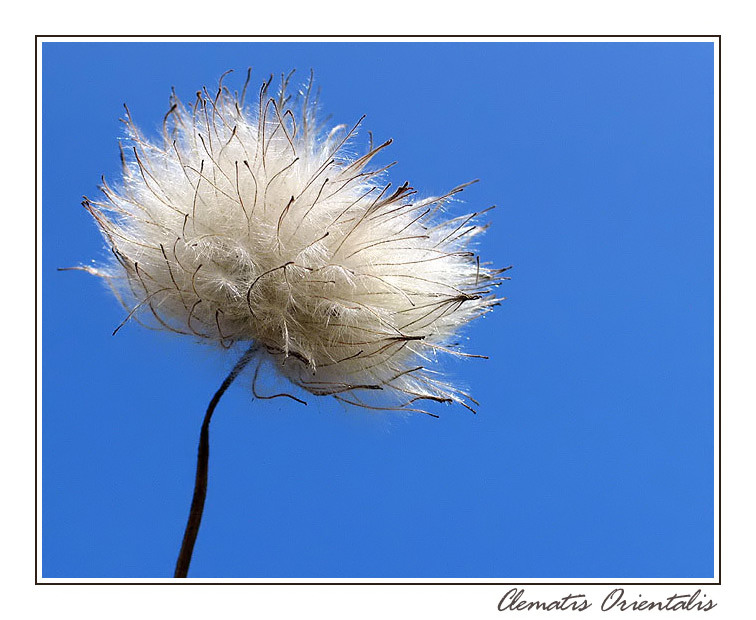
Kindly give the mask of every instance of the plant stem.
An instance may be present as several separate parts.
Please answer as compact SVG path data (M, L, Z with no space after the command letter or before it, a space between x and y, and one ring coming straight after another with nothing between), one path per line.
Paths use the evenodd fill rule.
M207 490L209 450L209 426L214 410L223 394L252 358L256 350L256 345L252 344L242 356L225 379L209 403L201 428L198 450L195 486L188 519L174 574L174 578L185 578L187 575L203 513Z

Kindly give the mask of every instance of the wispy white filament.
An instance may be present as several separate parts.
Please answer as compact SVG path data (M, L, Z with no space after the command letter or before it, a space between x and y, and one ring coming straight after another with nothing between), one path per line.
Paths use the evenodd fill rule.
M395 188L384 182L386 168L370 167L371 160L392 141L370 147L362 157L349 157L344 150L359 125L322 130L315 120L316 105L309 87L292 102L284 78L278 96L270 97L270 79L261 87L253 104L245 103L247 85L239 96L226 89L221 80L216 94L203 89L191 105L185 105L173 94L163 125L162 142L145 139L126 112L128 143L122 147L123 181L116 189L103 181L104 200L83 202L98 224L115 258L111 266L87 270L104 278L127 310L127 319L227 346L242 342L259 344L260 360L270 359L285 377L314 395L330 395L354 405L415 411L421 399L467 404L468 397L433 371L438 353L464 355L457 347L454 336L465 323L489 311L499 301L490 290L504 278L501 271L483 265L467 244L485 228L474 223L478 212L444 220L442 205L465 186L460 186L439 197L419 199L408 183Z

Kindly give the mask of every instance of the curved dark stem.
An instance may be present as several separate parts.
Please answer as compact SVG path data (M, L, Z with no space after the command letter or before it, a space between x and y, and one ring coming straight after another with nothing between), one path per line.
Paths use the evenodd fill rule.
M177 561L174 574L174 578L183 578L187 576L195 543L201 522L207 490L209 449L209 426L214 410L223 394L252 358L256 350L256 345L252 345L239 360L214 395L208 406L201 428L198 450L196 475L194 491L189 515L182 544Z

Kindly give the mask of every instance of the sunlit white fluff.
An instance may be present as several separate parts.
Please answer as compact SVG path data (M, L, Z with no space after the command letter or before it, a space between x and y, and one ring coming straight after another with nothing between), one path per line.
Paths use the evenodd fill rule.
M229 91L220 80L217 92L200 91L192 104L184 104L173 93L160 140L149 140L138 130L126 109L127 142L122 145L123 180L115 186L102 183L103 201L84 200L113 252L112 265L86 270L104 278L127 310L126 319L210 341L227 348L237 343L258 343L260 363L268 359L293 383L315 395L330 395L354 405L420 411L416 402L425 399L466 404L470 397L446 382L433 370L438 354L467 355L456 348L457 333L464 324L490 310L498 301L489 288L505 278L480 262L467 244L485 228L473 223L477 213L446 219L441 208L463 185L439 197L420 199L407 183L395 188L385 181L387 167L371 167L371 160L392 141L369 147L364 155L352 158L344 152L360 125L322 130L315 121L316 105L309 87L292 100L284 78L276 97L271 97L269 79L249 104L248 78L241 95Z

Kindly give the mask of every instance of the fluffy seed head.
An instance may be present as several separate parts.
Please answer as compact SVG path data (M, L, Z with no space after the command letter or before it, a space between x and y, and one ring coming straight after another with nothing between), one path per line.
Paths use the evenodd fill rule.
M418 411L418 399L465 403L471 397L444 381L433 368L438 353L463 355L454 338L462 325L490 310L498 301L489 289L506 278L480 261L467 244L485 228L474 223L478 212L445 220L442 206L465 185L437 197L419 198L407 182L395 188L385 181L387 167L371 167L371 160L392 142L369 146L363 156L349 156L346 151L362 119L352 128L340 125L326 131L316 123L316 102L310 84L292 100L283 75L278 95L270 96L271 79L265 82L250 105L248 96L249 72L242 94L231 93L221 79L216 93L201 90L189 106L172 94L160 141L144 138L126 109L126 140L122 147L123 179L115 188L102 179L102 201L84 200L115 258L110 265L86 270L105 279L126 310L129 320L230 347L236 343L257 343L260 363L269 359L285 377L314 395L330 395L354 405ZM392 398L371 400L380 391Z

